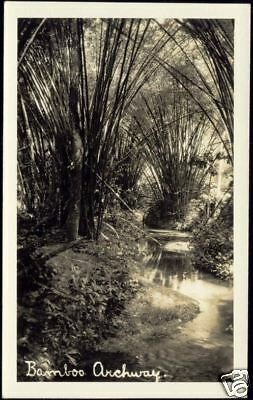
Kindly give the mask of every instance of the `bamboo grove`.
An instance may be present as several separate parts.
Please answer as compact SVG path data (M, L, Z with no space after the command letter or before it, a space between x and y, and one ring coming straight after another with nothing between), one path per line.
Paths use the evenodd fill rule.
M210 177L215 174L215 163L220 154L220 147L228 163L233 164L233 22L213 20L167 20L161 21L141 19L20 19L19 24L18 63L18 197L20 210L32 215L37 224L46 216L55 226L64 227L69 239L75 239L79 235L97 239L100 234L105 213L115 197L122 207L134 208L134 201L130 201L129 193L137 192L139 182L145 180L150 189L151 201L164 200L171 215L183 216L188 204L210 181Z

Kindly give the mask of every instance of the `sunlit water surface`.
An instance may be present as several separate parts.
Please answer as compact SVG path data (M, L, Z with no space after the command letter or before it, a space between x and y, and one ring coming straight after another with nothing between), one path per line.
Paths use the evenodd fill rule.
M183 327L182 332L198 341L202 342L205 347L211 347L221 345L225 345L232 346L232 336L230 331L230 337L227 335L232 328L232 309L233 291L232 284L218 279L208 273L198 271L192 266L189 246L186 238L176 239L173 237L160 249L153 250L155 246L149 243L144 244L146 247L147 253L145 265L141 267L141 272L144 277L157 285L168 287L198 301L200 308L200 312L196 318L189 322Z

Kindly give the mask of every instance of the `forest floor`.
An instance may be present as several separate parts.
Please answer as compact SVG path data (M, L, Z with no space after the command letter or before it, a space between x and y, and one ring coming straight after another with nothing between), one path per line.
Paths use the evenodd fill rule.
M116 221L108 220L98 243L81 239L73 243L59 243L56 236L53 241L45 240L39 247L39 237L33 253L27 261L29 265L25 265L25 261L19 262L18 317L18 367L20 380L27 380L25 360L35 360L40 368L47 370L49 359L52 367L59 368L66 362L73 366L80 365L88 368L92 360L91 354L107 339L127 330L131 337L131 330L139 330L158 340L160 336L176 333L179 325L195 317L199 311L197 302L171 289L167 289L165 294L162 287L159 294L138 275L138 262L142 256L137 242L146 235L141 228L141 214L136 215L135 220L126 213ZM44 380L40 376L31 380ZM135 322L138 313L139 327ZM36 243L36 235L31 239Z

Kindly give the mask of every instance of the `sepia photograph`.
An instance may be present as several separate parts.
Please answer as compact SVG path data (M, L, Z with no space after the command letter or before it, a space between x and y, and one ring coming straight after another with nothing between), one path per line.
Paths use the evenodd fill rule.
M235 186L242 179L238 177L235 120L235 19L221 13L219 18L164 14L147 17L95 15L31 16L21 13L16 19L16 73L14 110L11 118L15 120L15 174L15 238L16 242L14 271L16 282L15 312L16 344L13 377L17 383L82 383L83 396L87 383L155 383L159 395L159 383L217 383L224 396L242 397L247 394L248 381L247 364L235 365L236 327L235 302L240 300L236 285L235 267L236 213L238 208ZM243 282L247 293L247 264L238 266L246 278ZM242 147L247 162L247 147L243 145L248 132L242 130ZM248 199L243 198L239 208L247 209Z

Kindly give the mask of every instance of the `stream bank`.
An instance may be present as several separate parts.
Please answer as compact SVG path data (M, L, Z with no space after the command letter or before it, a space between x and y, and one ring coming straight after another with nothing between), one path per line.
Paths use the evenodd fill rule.
M19 379L24 380L24 360L35 359L45 371L49 366L44 361L49 359L52 365L59 368L66 362L74 367L78 366L87 371L82 381L119 381L119 378L94 377L92 366L99 361L110 370L121 368L124 363L132 371L153 370L160 371L160 381L217 381L219 375L232 368L233 345L232 347L232 286L204 273L196 271L192 265L188 243L190 234L186 232L159 230L150 230L145 237L124 224L124 240L118 238L111 228L104 232L105 236L99 243L82 240L67 249L62 249L63 244L45 245L36 251L36 255L42 254L48 259L44 265L36 266L36 270L51 273L39 286L30 287L25 299L20 292L19 318L22 324L19 340L19 369L23 374ZM122 381L151 381L143 376L139 378L122 378ZM33 277L34 265L30 264L26 278ZM43 333L39 338L29 336L30 330Z
M209 274L197 271L192 265L188 243L190 234L176 231L154 230L149 231L162 243L162 248L157 247L151 240L141 241L140 246L146 255L132 269L134 278L142 283L142 290L135 299L131 301L123 313L125 320L125 329L120 330L114 338L108 338L100 348L99 357L109 369L110 363L106 359L106 353L109 352L115 363L120 365L124 362L124 357L120 356L123 348L131 360L135 360L135 370L149 370L154 368L161 372L161 381L198 381L218 381L220 375L233 368L233 308L232 304L233 294L231 283L222 281Z

